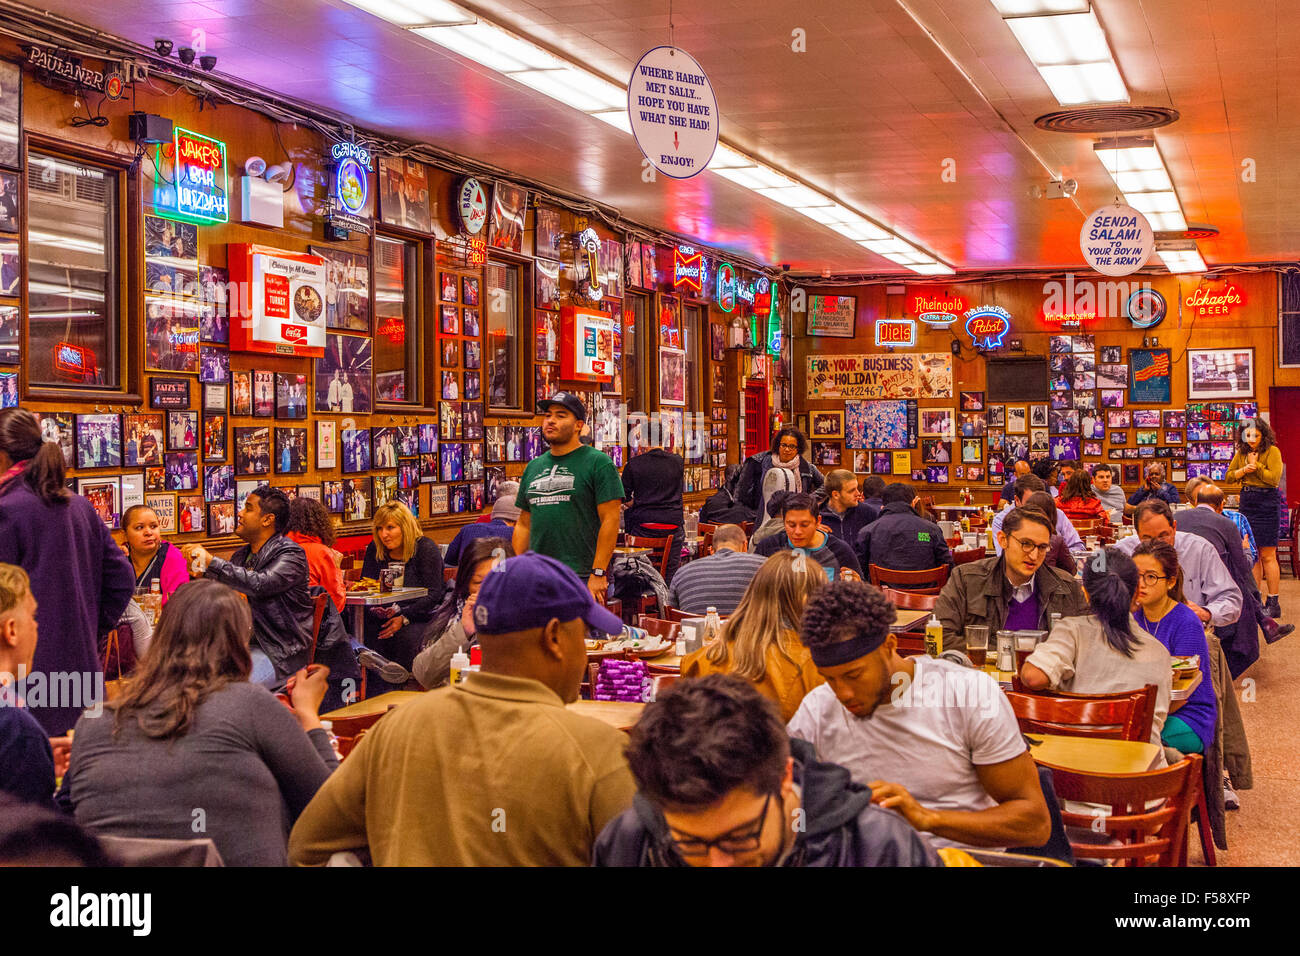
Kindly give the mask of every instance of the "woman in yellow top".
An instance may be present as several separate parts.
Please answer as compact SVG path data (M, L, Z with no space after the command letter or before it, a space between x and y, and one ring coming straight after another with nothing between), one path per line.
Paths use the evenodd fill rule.
M681 675L686 678L724 672L753 682L757 690L777 704L784 722L791 720L806 693L824 682L813 665L809 650L800 642L798 630L806 601L828 583L822 566L799 552L783 551L769 557L756 573L734 613L725 624L720 637L684 658Z
M1281 454L1275 443L1275 436L1270 426L1262 419L1256 418L1241 424L1238 434L1237 450L1228 468L1227 480L1241 482L1240 511L1248 520L1259 551L1259 559L1267 586L1267 613L1274 618L1280 617L1279 592L1280 572L1276 552L1280 521L1280 496L1278 488L1283 468Z

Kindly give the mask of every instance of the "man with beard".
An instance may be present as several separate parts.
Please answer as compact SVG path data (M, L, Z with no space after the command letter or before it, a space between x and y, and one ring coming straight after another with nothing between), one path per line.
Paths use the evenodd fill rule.
M520 515L513 534L513 545L517 555L531 550L554 557L587 581L588 589L600 601L608 586L606 575L617 537L624 488L618 470L606 454L580 442L580 432L587 415L584 404L578 396L562 390L538 406L545 418L541 432L550 449L531 461L525 469L517 499Z

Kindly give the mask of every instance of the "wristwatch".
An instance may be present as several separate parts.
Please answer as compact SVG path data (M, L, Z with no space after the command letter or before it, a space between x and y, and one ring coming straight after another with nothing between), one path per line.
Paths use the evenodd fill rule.
M606 571L602 569L596 569L592 568L591 574L598 577L602 577L602 578L606 576Z

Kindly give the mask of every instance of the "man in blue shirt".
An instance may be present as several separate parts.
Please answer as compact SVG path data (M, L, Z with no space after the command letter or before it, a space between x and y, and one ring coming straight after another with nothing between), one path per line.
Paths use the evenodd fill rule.
M999 497L999 501L1005 501L1014 508L1014 501L1015 497L1014 488L1017 479L1030 474L1031 470L1029 463L1024 459L1017 459L1014 466L1012 477L1003 487Z
M0 790L22 800L52 807L55 784L55 770L51 742L43 728L21 703L11 680L30 674L37 639L36 602L31 592L29 578L24 570L14 565L0 563ZM70 741L62 753L65 764Z
M1146 470L1144 483L1128 498L1124 513L1131 516L1142 502L1152 498L1158 498L1172 505L1179 504L1181 499L1177 488L1165 481L1165 471L1163 465L1157 462L1149 465Z

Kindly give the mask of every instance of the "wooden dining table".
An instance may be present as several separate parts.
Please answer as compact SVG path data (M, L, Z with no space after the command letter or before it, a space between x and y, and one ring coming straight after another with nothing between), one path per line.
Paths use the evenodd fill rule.
M1098 774L1119 774L1142 773L1153 769L1161 752L1157 746L1147 741L1129 741L1047 734L1024 734L1032 742L1029 751L1035 762L1051 767Z
M635 702L592 700L579 700L567 705L568 711L597 719L619 730L628 730L636 723L645 707L645 703Z

